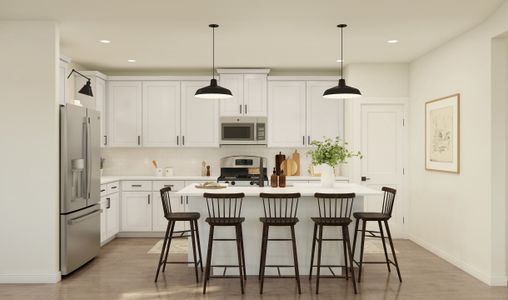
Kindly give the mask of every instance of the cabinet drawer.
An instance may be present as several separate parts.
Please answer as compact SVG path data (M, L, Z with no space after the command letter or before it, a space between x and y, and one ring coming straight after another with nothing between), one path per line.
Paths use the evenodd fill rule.
M115 193L119 192L119 182L114 182L107 185L107 192L108 194Z
M122 191L151 191L152 189L152 182L150 181L125 181L123 182L122 183Z
M100 187L100 195L101 197L108 194L108 185L106 184L102 184Z
M173 192L175 192L181 189L185 186L185 182L183 181L162 181L156 180L158 181L153 181L153 191L160 191L162 188L170 186Z

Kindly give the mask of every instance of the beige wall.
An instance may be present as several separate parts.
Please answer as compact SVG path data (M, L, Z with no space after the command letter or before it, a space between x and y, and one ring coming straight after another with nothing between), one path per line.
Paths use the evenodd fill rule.
M410 238L483 281L492 285L506 285L506 198L496 197L496 186L500 184L493 177L493 167L502 158L492 155L498 146L493 129L493 121L496 116L493 112L492 69L492 38L508 30L508 4L504 4L493 16L476 28L460 36L414 61L410 66L410 158ZM460 147L461 157L460 174L450 174L426 171L424 157L424 124L425 102L434 99L449 95L457 92L461 93L461 138Z
M4 126L0 126L1 148L0 189L2 193L0 204L0 236L1 240L0 255L0 282L55 282L60 279L59 264L59 174L58 95L57 82L59 58L59 38L56 25L51 22L17 22L1 21L0 26L0 85L2 106L0 117Z

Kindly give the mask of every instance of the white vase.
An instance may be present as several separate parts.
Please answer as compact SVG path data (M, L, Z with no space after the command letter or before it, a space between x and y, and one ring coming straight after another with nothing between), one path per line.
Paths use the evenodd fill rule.
M321 186L324 187L333 187L334 183L335 183L334 168L330 166L327 164L321 164L320 167L321 174L320 178Z

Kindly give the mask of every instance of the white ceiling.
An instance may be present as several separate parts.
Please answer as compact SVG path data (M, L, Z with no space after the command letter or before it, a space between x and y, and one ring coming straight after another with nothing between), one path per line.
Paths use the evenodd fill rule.
M127 0L0 0L0 19L23 19L56 20L60 23L62 53L88 68L111 72L134 71L202 71L211 65L211 32L207 25L216 22L221 25L216 32L216 66L221 67L269 67L275 70L314 70L325 71L337 68L339 48L337 23L349 23L345 33L345 63L368 62L408 62L483 21L504 1L502 0L285 0ZM395 44L385 43L390 39L398 39L401 43ZM111 44L100 44L99 39L112 40ZM137 63L128 63L127 59L136 59Z

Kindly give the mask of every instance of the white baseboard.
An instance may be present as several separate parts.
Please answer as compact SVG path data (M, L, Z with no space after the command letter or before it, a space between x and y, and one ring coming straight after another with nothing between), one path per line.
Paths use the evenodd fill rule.
M61 272L50 274L0 274L0 284L21 284L42 283L58 283L61 279Z
M475 267L464 261L448 253L413 235L409 235L409 239L427 250L433 253L452 264L481 281L490 286L507 286L508 282L508 276L491 276L491 275L479 270Z

